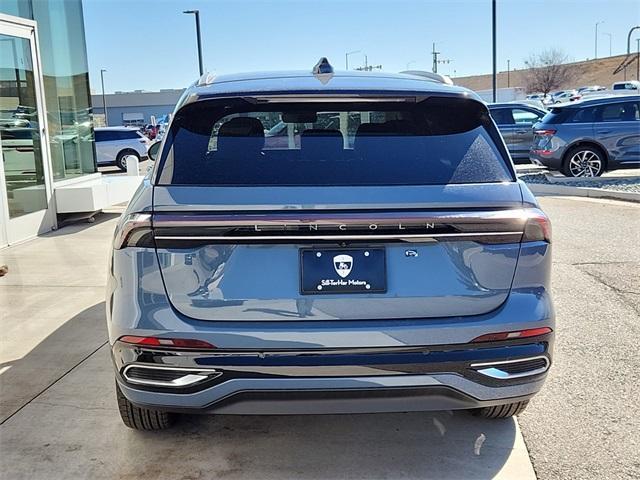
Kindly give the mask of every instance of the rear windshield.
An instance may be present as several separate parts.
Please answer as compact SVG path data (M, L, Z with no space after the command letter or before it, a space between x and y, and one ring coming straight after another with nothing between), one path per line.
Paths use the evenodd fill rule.
M542 121L543 123L552 124L559 124L567 122L573 115L576 109L564 108L553 108L543 117Z
M259 104L239 99L234 101L202 101L186 106L177 113L167 139L160 165L159 185L279 186L400 185L479 183L512 181L513 177L501 149L497 147L498 135L483 106L473 100L432 98L421 102L319 103L271 103Z

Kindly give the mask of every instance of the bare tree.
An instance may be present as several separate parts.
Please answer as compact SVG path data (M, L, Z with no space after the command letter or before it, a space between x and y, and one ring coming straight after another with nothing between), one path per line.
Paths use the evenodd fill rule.
M537 92L547 94L551 91L565 85L571 81L572 77L570 69L567 65L568 57L563 51L553 48L537 54L532 54L525 60L525 64L530 69L527 73L526 86L528 93Z

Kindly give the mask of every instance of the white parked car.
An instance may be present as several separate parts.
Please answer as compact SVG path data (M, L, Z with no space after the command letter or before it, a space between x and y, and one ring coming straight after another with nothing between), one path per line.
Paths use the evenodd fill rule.
M562 103L579 100L582 96L575 90L567 90L558 92L552 94L553 98L553 103L555 104Z
M540 102L543 106L546 105L553 103L553 100L551 96L552 95L540 93L532 93L534 94L530 94L525 97L526 100L536 101Z
M122 170L126 170L126 156L133 155L139 160L147 158L147 150L149 141L137 128L123 127L103 127L101 128L95 128L95 138L97 162L98 166L113 165L117 166Z

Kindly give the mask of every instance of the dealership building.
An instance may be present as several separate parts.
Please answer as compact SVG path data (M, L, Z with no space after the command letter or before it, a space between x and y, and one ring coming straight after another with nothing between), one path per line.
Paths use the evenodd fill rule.
M97 123L100 117L104 118L103 123L109 126L117 126L121 125L132 126L141 126L152 123L152 117L158 120L171 114L184 89L163 89L159 91L146 91L138 90L130 92L117 92L103 95L92 95L93 110ZM105 109L102 104L105 104L107 114L104 116Z
M0 247L19 242L57 228L59 219L82 212L94 212L112 204L128 200L138 176L104 178L97 171L82 1L78 0L0 0Z

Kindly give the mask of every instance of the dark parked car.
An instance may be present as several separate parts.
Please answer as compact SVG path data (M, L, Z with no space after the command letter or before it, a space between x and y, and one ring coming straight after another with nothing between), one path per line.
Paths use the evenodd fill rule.
M530 163L529 152L533 138L533 125L541 120L548 112L544 110L537 108L527 103L518 103L510 102L508 103L497 103L488 105L489 110L492 117L496 123L500 132L503 137L514 163Z
M601 97L555 107L535 126L533 142L530 153L531 160L535 163L544 165L554 170L561 170L565 175L575 177L589 177L598 176L608 170L640 167L640 95L618 97Z
M517 179L507 152L482 100L469 90L408 75L335 72L324 59L311 71L222 76L189 87L179 103L165 138L150 149L155 170L134 195L117 227L110 264L106 304L119 410L125 425L142 431L166 428L176 412L253 414L346 413L470 409L487 418L503 418L518 414L542 387L552 359L554 319L549 283L551 261L550 224L526 185ZM265 142L265 124L275 125L282 120L291 133L304 126L298 140L273 146Z

